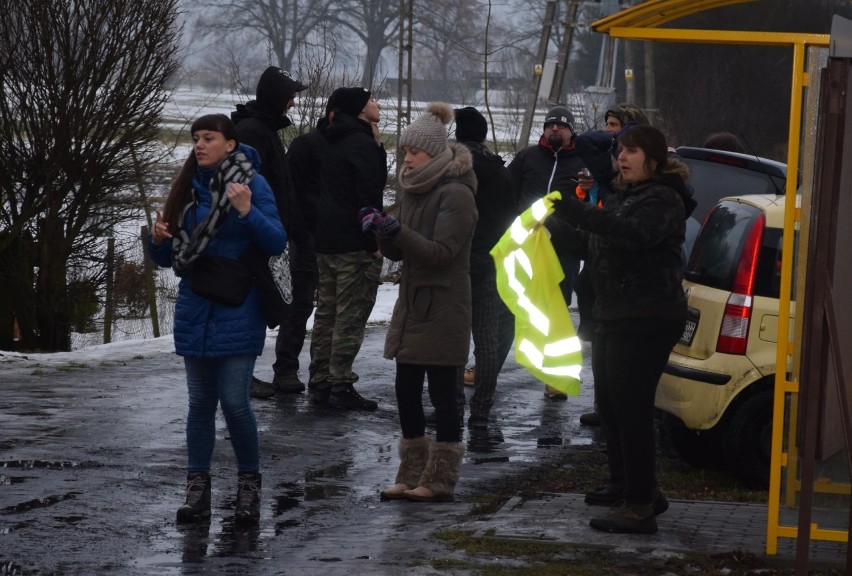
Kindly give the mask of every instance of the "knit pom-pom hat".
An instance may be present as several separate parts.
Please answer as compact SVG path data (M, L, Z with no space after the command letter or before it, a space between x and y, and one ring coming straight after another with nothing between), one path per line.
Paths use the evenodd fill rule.
M399 148L407 146L419 149L434 157L447 148L448 144L448 137L446 126L453 118L453 110L449 104L442 102L432 102L426 106L426 113L411 123L403 132L399 141Z

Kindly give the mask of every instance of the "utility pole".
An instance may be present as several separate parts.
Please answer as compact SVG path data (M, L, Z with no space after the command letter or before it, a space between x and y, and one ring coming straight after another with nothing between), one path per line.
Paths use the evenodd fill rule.
M398 95L397 129L396 134L398 143L401 135L403 128L411 123L412 80L411 76L412 72L413 22L413 0L400 0L399 43L398 66Z
M533 80L533 90L529 97L527 107L524 116L521 131L519 138L518 147L522 148L527 146L535 113L537 99L541 84L541 77L551 33L557 0L548 0L546 6L539 46L536 56Z
M644 72L645 102L645 110L651 125L657 126L657 111L655 85L654 60L653 42L646 42L643 47L644 49Z
M577 17L579 5L582 0L567 0L567 14L564 23L564 31L557 60L554 82L553 82L549 96L550 102L557 103L561 100L565 77L568 69L568 62L570 55L570 49Z

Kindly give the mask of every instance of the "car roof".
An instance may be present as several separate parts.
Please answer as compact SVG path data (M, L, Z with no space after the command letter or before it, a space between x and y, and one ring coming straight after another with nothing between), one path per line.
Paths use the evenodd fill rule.
M767 194L773 192L783 194L786 181L786 165L780 162L747 154L702 148L688 147L678 147L674 153L691 169L688 183L693 191L693 199L698 203L692 215L701 223L722 197L746 194Z
M786 164L784 163L750 154L739 153L730 151L693 147L681 146L676 149L676 153L683 158L711 161L722 163L741 164L751 170L760 171L781 178L786 178L787 170Z
M768 227L777 228L784 228L784 212L786 199L785 195L759 194L742 195L725 197L718 202L737 202L751 205L763 211L766 215L766 223ZM797 205L800 205L801 196L797 196Z

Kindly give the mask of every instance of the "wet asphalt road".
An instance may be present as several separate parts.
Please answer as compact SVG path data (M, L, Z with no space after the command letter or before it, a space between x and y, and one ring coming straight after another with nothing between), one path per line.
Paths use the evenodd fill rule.
M314 405L307 394L252 401L259 421L264 486L259 528L237 529L232 521L236 474L233 454L220 412L213 472L213 515L210 524L186 528L175 525L174 514L183 497L186 396L182 360L172 354L137 352L95 365L40 366L24 359L0 364L0 574L438 574L428 562L457 555L429 536L434 530L458 528L485 488L483 482L557 457L572 446L598 441L595 430L579 426L579 416L593 405L590 369L584 365L582 394L563 403L545 400L542 387L510 358L500 378L494 423L486 435L465 433L466 452L455 504L429 504L379 501L378 491L393 480L398 461L396 450L399 433L393 390L394 364L381 358L385 327L371 327L354 369L360 374L359 392L380 402L377 412L347 412ZM274 341L271 336L255 374L271 378ZM308 342L301 358L306 365Z

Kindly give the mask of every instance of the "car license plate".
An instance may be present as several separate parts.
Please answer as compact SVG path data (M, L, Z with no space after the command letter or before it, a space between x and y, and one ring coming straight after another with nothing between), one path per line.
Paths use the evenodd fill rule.
M685 324L683 332L681 338L679 339L679 343L686 346L690 346L695 334L697 327L697 321L690 319L688 319Z

